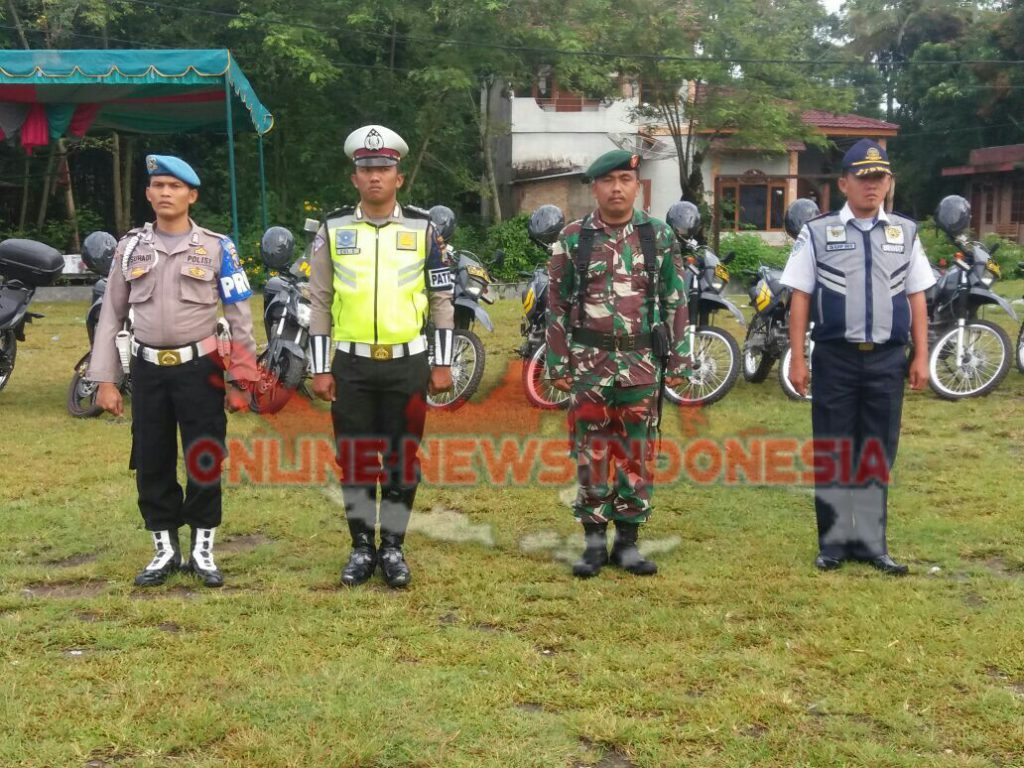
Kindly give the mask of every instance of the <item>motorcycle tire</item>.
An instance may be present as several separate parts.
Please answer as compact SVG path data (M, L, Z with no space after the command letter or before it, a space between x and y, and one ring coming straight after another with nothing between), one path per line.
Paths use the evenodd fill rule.
M682 406L709 405L722 399L735 384L740 374L740 351L737 342L728 332L714 326L703 326L696 329L693 353L694 369L680 386L675 388L665 385L664 396L672 403Z
M929 356L929 386L941 399L954 400L989 395L1007 375L1010 366L1011 352L1009 337L999 325L986 320L971 320L964 327L964 360L959 367L955 362L957 327L950 329L936 341Z
M778 371L779 384L783 391L789 399L796 401L801 401L810 402L812 398L813 377L811 374L811 360L810 356L806 356L809 374L808 386L806 395L800 395L795 389L789 379L789 374L792 356L790 347L786 351L781 359Z
M267 415L276 413L283 409L305 377L306 369L306 360L285 351L274 361L269 360L269 350L265 350L257 359L257 368L259 376L250 395L250 409L255 413Z
M13 374L15 364L17 349L17 339L13 330L0 331L0 392L4 389Z
M428 405L437 410L454 411L462 407L475 393L483 377L486 355L483 344L473 331L458 329L454 331L452 364L451 369L453 385L449 391L427 395Z
M753 333L761 331L767 334L767 323L760 319L755 319L751 323L747 331L743 349L743 367L742 371L745 381L752 383L761 383L768 377L776 359L763 349L760 353L754 353L749 350L750 339Z
M550 378L546 377L546 344L540 344L528 358L524 360L522 372L522 381L527 400L532 407L543 410L556 410L568 408L571 397L570 393L554 388L551 384Z
M1016 366L1021 373L1024 373L1024 323L1022 323L1021 328L1018 335L1016 349Z
M77 364L69 385L66 404L67 410L72 417L81 418L94 418L103 412L102 408L95 403L98 391L98 384L85 377L91 358L91 353L87 353Z

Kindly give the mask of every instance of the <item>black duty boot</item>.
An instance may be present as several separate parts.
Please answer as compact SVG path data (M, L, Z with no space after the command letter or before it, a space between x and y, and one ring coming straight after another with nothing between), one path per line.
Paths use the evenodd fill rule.
M373 528L368 527L361 520L351 519L348 523L352 541L352 549L347 563L344 567L341 574L341 583L346 586L357 586L366 582L374 573L377 563L377 555Z
M202 581L205 586L214 588L223 586L224 580L222 573L217 568L213 555L213 547L216 528L192 528L191 537L192 547L188 565L188 569Z
M602 567L608 564L607 535L607 523L584 523L585 547L580 560L573 565L572 571L574 576L581 578L590 578L598 575Z
M411 515L411 511L416 491L416 487L409 489L382 489L381 514L381 546L378 558L382 574L389 587L398 588L407 586L411 580L411 572L404 558L403 545L406 532Z
M657 565L652 561L645 559L641 554L637 546L639 524L615 521L616 534L610 558L612 564L635 575L653 575L657 573Z
M182 561L177 530L168 530L166 531L152 531L152 535L155 549L155 555L151 562L135 577L134 582L135 586L155 586L162 585L170 574L179 569Z

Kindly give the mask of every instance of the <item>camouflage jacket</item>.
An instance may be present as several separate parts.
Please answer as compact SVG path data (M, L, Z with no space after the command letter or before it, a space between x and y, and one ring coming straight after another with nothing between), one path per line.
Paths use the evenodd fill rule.
M606 226L597 211L566 226L553 248L550 261L547 315L547 364L551 378L574 377L574 389L604 386L635 386L655 383L658 378L658 367L650 349L630 351L604 351L572 341L572 329L577 326L598 332L625 335L650 333L648 305L648 277L635 225L649 220L654 227L658 256L656 322L659 318L666 323L671 335L672 348L665 374L672 376L684 376L689 353L686 329L688 322L683 266L677 242L670 228L663 222L636 210L632 221L623 227ZM581 323L577 301L574 255L583 226L596 229L586 281L585 306Z

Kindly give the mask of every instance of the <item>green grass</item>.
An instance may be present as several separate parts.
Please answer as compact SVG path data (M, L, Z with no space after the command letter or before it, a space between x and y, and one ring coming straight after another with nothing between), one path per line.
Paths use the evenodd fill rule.
M643 534L658 549L659 576L644 581L610 569L588 583L573 581L564 560L582 542L559 485L422 487L407 548L415 582L406 592L390 591L377 579L363 588L343 591L336 582L348 546L336 493L327 487L228 487L220 559L229 587L214 592L178 575L159 590L135 591L130 579L151 556L127 467L130 424L127 419L74 420L63 410L66 385L86 342L83 304L39 304L46 317L29 327L12 382L0 396L0 723L0 766L260 766L461 766L647 768L670 766L1007 766L1024 764L1024 545L1022 541L1024 377L1014 369L993 396L975 401L942 403L929 392L908 394L890 509L890 547L913 566L913 575L897 581L855 564L825 576L812 570L815 542L811 492L807 487L678 483L655 490L655 514ZM429 422L430 435L563 433L562 417L528 411L510 362L518 342L518 302L506 300L494 308L498 331L484 335L489 355L482 404ZM809 436L809 408L786 400L773 376L762 385L739 384L724 401L686 420L671 417L666 439ZM229 434L241 438L294 434L330 435L326 410L297 401L280 420L232 416ZM1008 297L1024 291L1020 281L1000 286Z

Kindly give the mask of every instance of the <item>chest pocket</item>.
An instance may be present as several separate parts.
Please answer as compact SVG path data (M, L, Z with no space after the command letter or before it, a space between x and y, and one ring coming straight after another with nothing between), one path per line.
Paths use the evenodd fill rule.
M634 291L642 292L646 292L649 284L649 278L642 253L638 249L632 253L631 286Z
M217 303L218 297L215 280L215 274L213 268L197 266L185 263L180 270L180 297L182 301L198 304L211 305Z
M156 277L152 272L155 265L155 260L151 259L144 262L134 261L129 263L126 279L129 289L128 300L130 304L139 304L150 300L155 289Z

